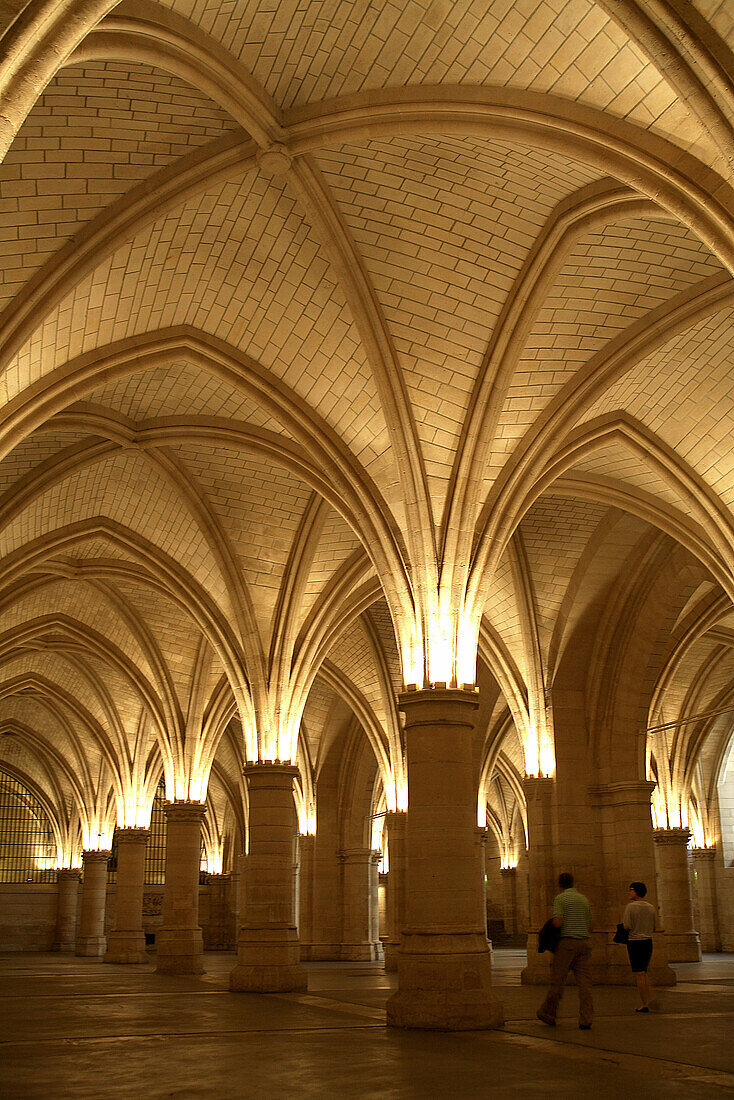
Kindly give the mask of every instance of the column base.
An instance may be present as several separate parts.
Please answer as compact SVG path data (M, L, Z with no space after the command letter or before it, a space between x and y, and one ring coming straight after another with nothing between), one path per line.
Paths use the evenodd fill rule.
M378 943L362 943L360 944L342 944L339 957L343 961L356 961L381 962L383 957L382 945Z
M613 943L613 931L591 933L590 939L592 948L591 965L591 976L593 985L635 985L636 979L631 970L626 945ZM538 934L531 932L528 937L527 953L528 963L521 973L521 984L547 986L550 981L551 965L553 957L548 951L540 955L537 950ZM665 946L656 934L654 941L653 957L648 971L651 984L656 987L668 986L676 984L676 974L667 964ZM575 985L574 975L570 973L568 981Z
M51 947L52 952L74 954L76 945L74 940L62 941L56 940Z
M145 950L145 935L142 931L111 931L107 938L107 950L103 959L104 963L125 964L145 964L148 960Z
M83 937L77 938L74 952L76 956L85 957L100 957L104 955L106 948L106 936L96 936L94 937Z
M700 962L702 958L701 946L699 936L696 931L684 933L665 933L665 940L667 948L667 954L669 962Z
M283 928L261 928L241 927L238 942L238 962L230 974L230 991L271 992L303 991L307 989L307 972L300 964L300 947L295 927Z
M301 948L301 959L311 961L341 961L341 945L337 943L314 943ZM306 954L302 954L305 949Z
M156 939L157 954L156 971L160 973L183 974L200 974L204 972L203 961L203 944L202 929L196 928L179 930L161 929L158 933Z
M450 1031L469 1030L486 1030L500 1027L504 1021L503 1007L491 989L491 964L486 938L479 933L438 934L404 931L398 958L399 989L387 1002L387 1025L400 1028Z
M397 972L398 968L398 961L399 943L387 942L384 945L384 968L386 972Z

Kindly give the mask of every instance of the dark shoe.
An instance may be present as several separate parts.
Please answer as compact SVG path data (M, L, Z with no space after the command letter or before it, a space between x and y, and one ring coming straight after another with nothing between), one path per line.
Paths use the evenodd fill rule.
M541 1010L543 1009L539 1009L536 1014L537 1017L540 1021L549 1026L554 1027L556 1026L556 1020L552 1017Z
M579 1025L579 1029L582 1030L590 1030L592 1026L591 1023L580 1023Z
M647 1006L643 1006L636 1009L636 1013L647 1013L649 1012L649 1008Z

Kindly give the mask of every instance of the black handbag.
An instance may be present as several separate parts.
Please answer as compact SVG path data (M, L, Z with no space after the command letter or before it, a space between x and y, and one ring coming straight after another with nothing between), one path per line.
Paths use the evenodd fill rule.
M622 923L618 923L613 938L613 943L623 944L627 944L629 937L629 930Z

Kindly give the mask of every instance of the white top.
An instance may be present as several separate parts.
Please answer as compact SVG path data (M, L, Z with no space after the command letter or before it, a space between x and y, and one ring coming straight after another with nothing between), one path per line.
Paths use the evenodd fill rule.
M655 909L650 903L641 899L629 903L625 909L623 917L623 925L629 929L629 941L651 939L655 928Z

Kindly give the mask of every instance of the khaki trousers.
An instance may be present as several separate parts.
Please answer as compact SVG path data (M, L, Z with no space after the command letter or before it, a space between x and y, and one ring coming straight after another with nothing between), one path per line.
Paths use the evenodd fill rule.
M593 1005L591 991L590 963L591 949L588 939L578 939L563 937L559 942L553 960L551 972L551 985L547 996L541 1008L541 1012L555 1019L559 1003L562 997L564 984L569 970L574 972L579 993L579 1024L591 1024L593 1015Z

